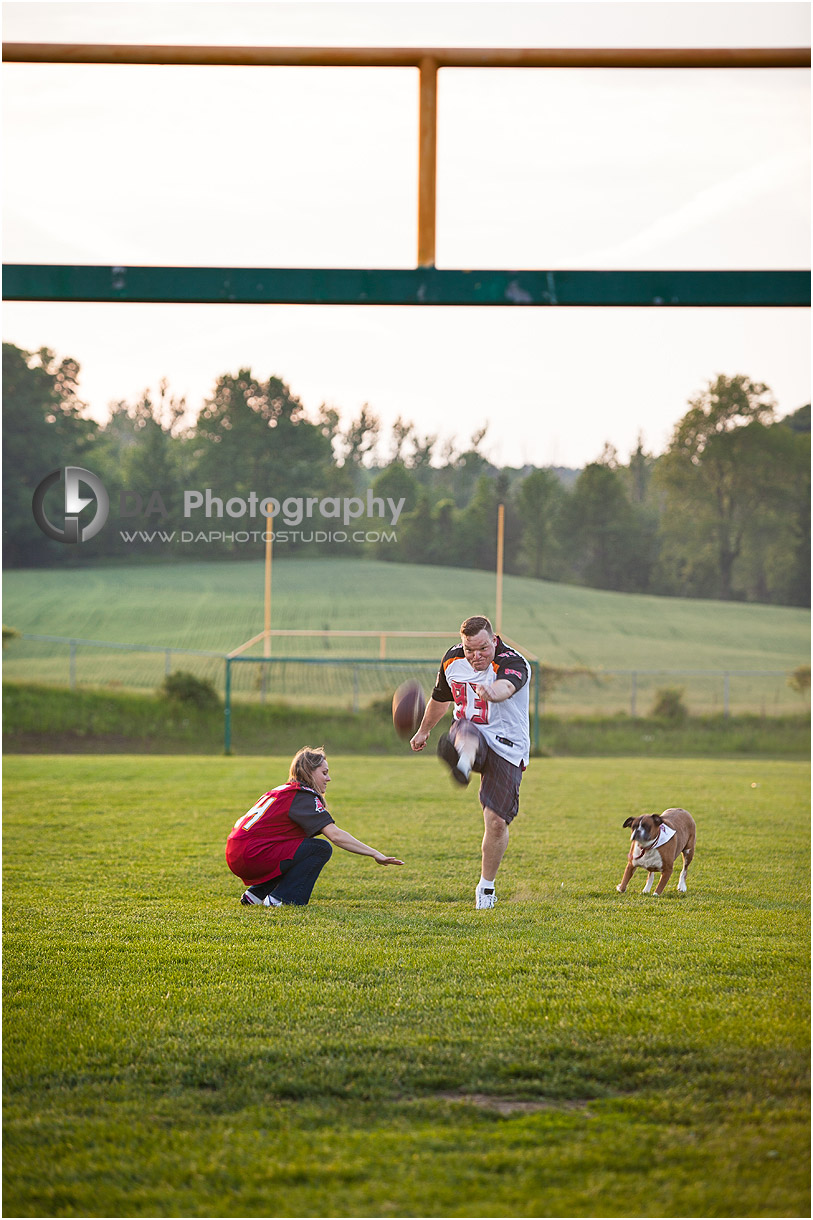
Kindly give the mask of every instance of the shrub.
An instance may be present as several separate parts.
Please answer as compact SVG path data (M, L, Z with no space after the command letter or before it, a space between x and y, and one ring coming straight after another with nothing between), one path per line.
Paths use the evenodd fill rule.
M218 695L211 682L205 679L200 679L189 671L177 671L166 676L159 691L161 695L171 701L193 705L204 710L218 707L220 702Z
M804 696L811 688L811 665L797 667L789 676L787 680L788 686L799 694Z
M684 723L688 715L688 710L683 701L685 688L663 688L656 690L655 698L651 714L655 718L668 721L674 724Z

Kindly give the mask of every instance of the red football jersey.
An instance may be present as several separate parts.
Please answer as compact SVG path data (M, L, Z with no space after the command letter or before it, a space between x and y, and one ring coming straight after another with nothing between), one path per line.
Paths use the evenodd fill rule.
M227 839L226 858L229 867L248 887L280 876L282 862L293 859L297 849L304 840L317 834L333 821L319 794L312 789L293 780L264 794L249 811L238 819Z

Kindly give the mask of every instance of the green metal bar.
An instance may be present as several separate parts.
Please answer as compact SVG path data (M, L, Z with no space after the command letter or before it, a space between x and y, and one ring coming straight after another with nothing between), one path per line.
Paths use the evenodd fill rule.
M391 269L231 268L10 264L4 266L3 299L135 303L429 305L440 306L801 307L810 306L810 272L801 270L679 270L603 271L581 270L501 270Z
M224 755L229 756L231 752L231 658L225 657L225 690L224 713Z

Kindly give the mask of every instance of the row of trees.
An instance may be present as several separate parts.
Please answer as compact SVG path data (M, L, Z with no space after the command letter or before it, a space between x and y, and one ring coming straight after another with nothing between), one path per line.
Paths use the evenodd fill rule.
M498 502L506 504L505 547L506 571L619 591L810 605L810 409L806 406L781 423L774 420L766 389L742 377L717 378L695 402L675 429L668 451L657 458L644 452L641 443L624 466L610 446L567 487L555 472L538 468L514 480L506 470L480 480L466 510L457 510L447 498L433 503L421 492L415 510L404 519L400 537L404 558L415 561L456 564L462 554L473 567L493 568L496 562L495 520ZM392 470L381 476L380 485L403 484L402 476Z
M387 438L369 406L344 427L336 410L323 406L313 419L281 378L256 379L248 369L220 377L194 422L165 384L135 404L117 403L105 425L84 417L76 362L4 344L4 563L9 566L161 555L156 543L123 543L118 529L182 529L182 489L208 488L221 499L271 494L276 498L374 496L405 502L393 541L342 544L341 555L367 550L382 559L491 569L495 566L497 504L505 504L505 571L615 590L809 605L810 575L810 406L780 421L769 388L742 375L716 377L690 402L663 455L647 454L641 442L625 463L609 445L583 470L495 468L483 454L484 428L461 450L398 419ZM72 549L43 537L32 518L31 494L46 473L70 464L91 468L111 491L112 519L117 519L119 489L139 493L144 515L110 524L91 542ZM318 544L289 539L275 553L313 552ZM262 551L262 542L234 544L230 552L246 559ZM182 554L219 558L230 550L186 546ZM259 520L228 519L229 530L259 529ZM336 526L319 520L307 526Z

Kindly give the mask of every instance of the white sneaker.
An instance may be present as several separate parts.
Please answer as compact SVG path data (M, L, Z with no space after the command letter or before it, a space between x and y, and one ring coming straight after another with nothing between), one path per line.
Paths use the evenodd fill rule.
M266 907L280 906L283 904L271 895L267 895L263 900L249 890L245 891L240 900L242 905L262 905Z
M494 887L480 887L478 886L476 890L476 909L487 909L492 908L496 905L497 899Z

